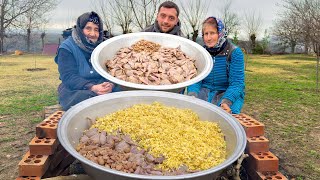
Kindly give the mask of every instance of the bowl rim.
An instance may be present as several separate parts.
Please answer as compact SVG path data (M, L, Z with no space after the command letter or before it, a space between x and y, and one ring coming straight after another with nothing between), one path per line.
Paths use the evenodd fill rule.
M66 150L74 157L86 165L99 170L116 175L124 177L134 178L141 179L178 179L193 178L208 175L213 173L218 172L228 167L240 157L244 151L246 146L246 134L240 123L236 119L236 118L226 112L219 107L210 103L193 97L175 93L169 92L157 91L138 90L134 91L125 91L112 93L98 96L85 100L74 106L64 113L58 124L57 132L59 141ZM136 97L139 96L160 97L171 98L181 100L189 100L190 103L199 104L206 108L213 109L218 114L223 117L234 130L237 138L234 153L222 163L212 168L194 173L174 176L159 176L141 175L108 169L103 166L97 164L87 159L78 153L67 138L67 128L71 118L78 112L95 104L114 99L126 97Z
M168 34L164 33L148 32L138 32L134 33L124 34L117 36L113 37L103 42L96 47L91 55L91 62L94 68L100 75L114 83L127 87L136 89L147 90L167 90L178 89L186 87L200 81L209 75L213 67L213 61L211 56L207 50L203 47L197 43L185 38L175 35ZM130 37L136 37L142 39L147 36L154 36L165 37L171 39L188 43L192 45L200 51L205 57L207 59L205 67L202 72L195 77L190 80L175 84L167 85L152 85L138 84L121 80L111 75L105 70L101 66L99 60L99 54L107 45L119 40L124 39Z

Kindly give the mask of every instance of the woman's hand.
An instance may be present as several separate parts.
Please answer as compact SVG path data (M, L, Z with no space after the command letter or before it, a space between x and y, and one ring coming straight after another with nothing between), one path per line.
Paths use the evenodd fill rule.
M90 90L94 92L99 95L107 94L108 93L112 92L112 90L114 86L114 84L109 82L103 82L103 83L95 85L92 86Z
M190 92L186 94L189 96L191 96L197 98L198 94L197 96L197 93L194 92Z
M231 113L231 110L228 104L226 103L221 103L220 107L224 110L229 113Z

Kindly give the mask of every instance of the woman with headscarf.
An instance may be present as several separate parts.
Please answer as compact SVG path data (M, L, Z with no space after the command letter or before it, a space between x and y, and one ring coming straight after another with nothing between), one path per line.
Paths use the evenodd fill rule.
M106 94L112 92L114 85L97 73L92 66L90 58L93 51L103 40L103 24L101 19L96 12L87 12L78 17L76 25L72 31L72 35L63 42L59 47L55 61L58 65L58 69L60 74L61 83L58 88L59 102L63 110L68 110L72 106L82 101L95 96Z
M213 104L229 109L230 108L232 113L239 114L242 108L244 102L245 90L244 56L240 48L232 44L227 38L227 32L223 23L220 19L213 17L209 17L202 23L202 34L205 45L204 46L207 51L211 54L214 66L210 74L206 78L199 82L188 87L187 90L188 95L194 96L201 99L212 103Z

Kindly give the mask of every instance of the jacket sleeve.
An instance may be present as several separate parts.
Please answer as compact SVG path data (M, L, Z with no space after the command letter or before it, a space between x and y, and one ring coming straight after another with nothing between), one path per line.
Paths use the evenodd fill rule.
M209 75L202 80L198 82L187 87L187 93L188 95L192 95L198 97L198 95L202 87L208 83L208 81L211 82L213 81L213 72L214 70L212 69Z
M241 95L242 97L245 87L245 81L244 62L244 56L240 48L237 48L232 52L230 65L229 70L229 86L226 91L224 95L221 99L227 99L231 101L233 104Z
M199 92L200 92L201 87L202 85L202 81L198 81L200 82L191 85L187 87L187 95L195 95L197 97Z
M92 82L80 76L78 72L79 72L77 64L75 59L71 52L63 48L60 48L58 52L57 58L58 70L60 74L60 78L64 85L70 89L75 90L81 90L90 89L93 84L94 86L94 82Z

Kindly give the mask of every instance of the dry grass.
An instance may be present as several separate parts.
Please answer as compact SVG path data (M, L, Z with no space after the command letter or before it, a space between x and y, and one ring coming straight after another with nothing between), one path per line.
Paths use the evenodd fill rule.
M320 123L319 119L320 101L319 92L315 92L315 58L310 56L298 55L284 55L282 56L250 56L247 66L246 79L247 84L245 106L243 112L255 118L266 125L266 136L270 141L271 151L280 158L280 171L290 178L319 180L320 174ZM17 175L17 165L21 158L28 148L28 144L35 134L35 127L37 123L43 120L41 113L44 106L57 104L57 98L56 89L60 81L58 79L57 65L53 62L53 57L47 56L31 55L13 56L0 56L0 92L1 96L0 101L0 179L14 179ZM45 70L29 71L27 69L35 70L37 68L45 68Z
M320 176L320 120L319 122L320 99L319 92L316 91L316 63L314 57L302 55L286 55L284 56L271 56L267 57L259 56L250 56L249 61L247 66L246 79L247 86L246 91L246 100L244 108L245 113L252 116L266 125L266 136L270 141L271 152L277 155L280 159L280 171L285 174L290 178L303 179L312 179L317 180Z
M43 120L41 114L44 107L53 104L57 104L57 100L56 89L59 83L57 67L51 56L27 55L18 56L12 55L0 56L0 95L1 93L0 103L0 179L6 180L9 179L15 179L18 175L18 163L21 159L23 154L27 151L29 142L35 135L35 127L37 123Z

